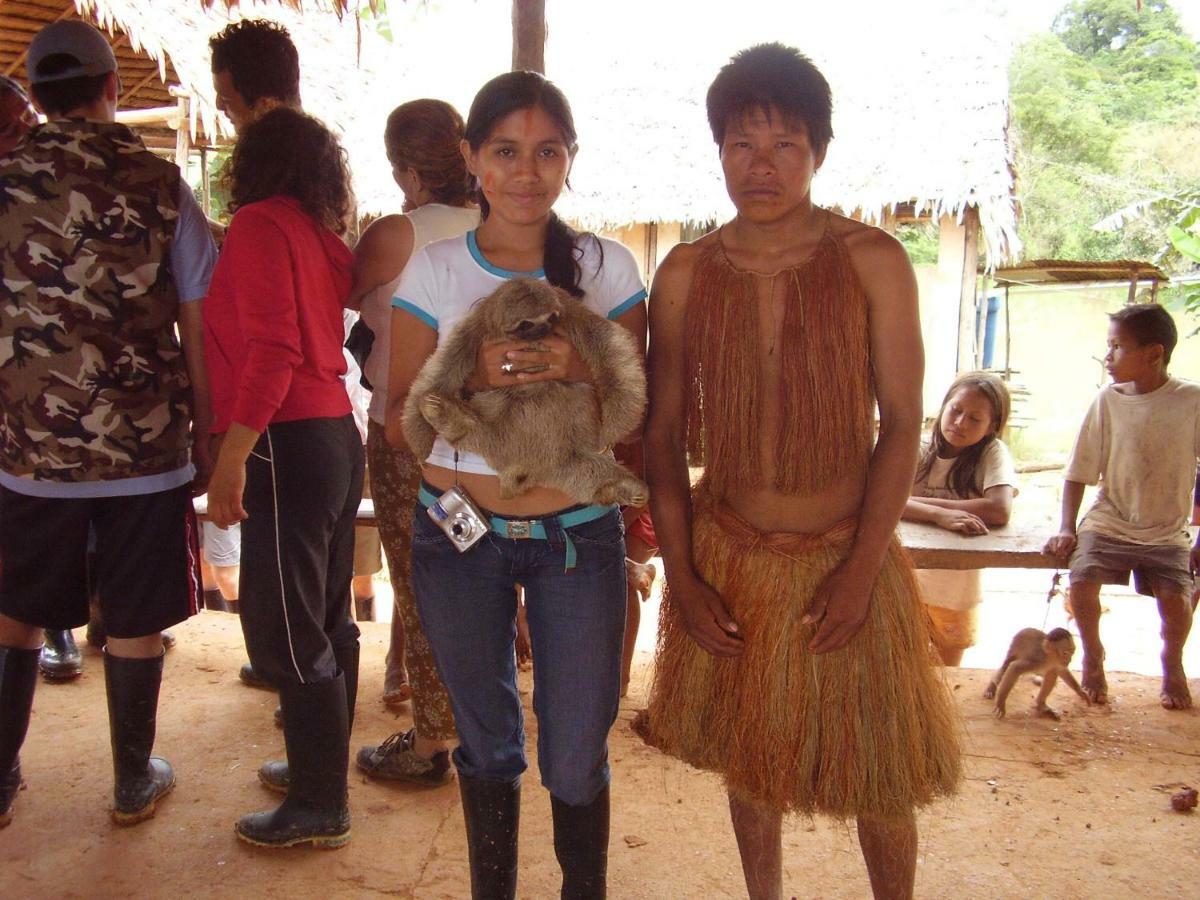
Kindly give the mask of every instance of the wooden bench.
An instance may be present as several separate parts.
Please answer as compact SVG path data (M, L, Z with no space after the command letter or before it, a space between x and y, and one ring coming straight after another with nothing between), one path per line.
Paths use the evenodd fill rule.
M1042 544L1054 531L1056 524L1045 518L1035 521L1014 519L1009 525L991 529L988 535L967 537L924 523L902 522L898 530L902 544L910 554L914 565L919 568L958 569L997 568L1058 568L1061 564L1041 553ZM377 522L373 501L365 498L360 504L356 520L357 525L375 527ZM197 513L202 520L207 520L206 496L194 500Z
M917 568L947 569L1019 568L1044 569L1066 568L1066 561L1042 554L1042 546L1057 530L1057 522L1046 518L1025 518L1014 516L1007 526L991 527L986 535L967 537L927 523L901 522L898 531L902 543Z
M377 521L373 501L369 499L364 499L360 503L356 518L356 524L360 526L377 527ZM203 521L207 521L208 517L207 506L207 495L194 499L193 503L198 517Z

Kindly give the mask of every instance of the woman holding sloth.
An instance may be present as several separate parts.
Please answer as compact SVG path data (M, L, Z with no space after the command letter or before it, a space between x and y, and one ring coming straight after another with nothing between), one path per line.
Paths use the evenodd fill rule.
M412 584L421 621L451 699L461 743L454 753L466 820L473 895L515 895L520 777L526 767L522 708L517 688L514 643L518 583L524 588L533 654L540 772L551 795L556 855L563 870L563 896L601 896L605 882L609 813L607 734L617 714L625 607L624 541L617 507L579 506L557 490L537 486L514 498L503 499L495 473L480 456L456 450L440 437L422 465L423 481L412 523ZM573 232L553 212L577 149L571 110L559 89L536 73L514 72L499 76L483 86L471 107L461 150L478 185L481 224L467 235L435 242L416 252L404 270L393 304L386 436L395 445L404 443L401 418L408 391L423 363L478 300L512 277L542 278L630 331L641 349L646 339L645 293L633 256L616 242ZM552 334L535 350L523 342L495 342L482 351L475 378L479 389L550 379L590 380L590 374L566 339ZM489 529L465 552L430 517L428 509L453 488L470 496Z

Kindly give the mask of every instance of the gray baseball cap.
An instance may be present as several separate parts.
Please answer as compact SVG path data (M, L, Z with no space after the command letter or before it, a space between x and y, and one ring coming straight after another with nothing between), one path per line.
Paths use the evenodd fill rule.
M27 70L29 81L33 85L79 77L105 74L117 70L117 63L109 42L101 32L91 25L80 20L66 20L50 24L37 33L30 44L27 59ZM66 55L74 58L78 62L52 74L39 74L38 67L43 60L52 55Z

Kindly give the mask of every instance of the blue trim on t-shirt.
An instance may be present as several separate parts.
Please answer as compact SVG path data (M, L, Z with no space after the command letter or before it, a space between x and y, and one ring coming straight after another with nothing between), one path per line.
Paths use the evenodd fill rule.
M125 496L140 496L174 489L191 482L195 474L194 466L189 463L183 467L166 473L128 478L80 482L67 482L16 476L0 471L0 485L16 493L46 499L88 499Z
M413 315L430 327L435 331L438 331L438 322L433 316L412 302L396 296L392 300L392 307L395 309L400 309Z
M608 320L614 320L646 299L648 293L643 288L616 307L607 314Z
M467 232L466 239L468 250L474 261L482 268L491 274L505 279L522 278L530 278L541 279L545 278L545 268L527 272L505 270L494 265L485 258L478 246L476 238L477 229Z

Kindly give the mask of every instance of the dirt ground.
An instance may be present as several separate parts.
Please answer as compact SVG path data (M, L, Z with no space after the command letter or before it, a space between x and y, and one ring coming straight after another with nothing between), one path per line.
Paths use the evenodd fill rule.
M23 761L28 787L17 799L13 824L0 833L0 897L366 897L376 893L425 899L467 896L465 849L457 787L417 790L350 778L354 839L345 849L328 852L255 850L236 841L231 827L237 815L275 803L255 782L256 767L281 752L282 736L272 723L273 695L241 686L235 674L244 657L238 621L227 614L206 612L178 628L179 646L169 654L160 710L158 750L174 762L179 784L152 821L120 831L109 824L110 760L101 659L89 650L84 677L68 684L40 685ZM979 696L988 673L963 669L949 675L966 726L967 774L959 796L922 812L917 894L926 897L1038 897L1196 896L1200 869L1200 816L1170 811L1170 794L1184 783L1200 787L1200 712L1168 713L1159 708L1157 678L1121 673L1109 679L1115 702L1108 709L1086 709L1067 692L1054 695L1068 715L1059 723L1029 716L1023 697L1011 702L1009 719L997 723ZM630 731L629 722L643 702L648 654L641 653L633 690L612 733L613 793L610 895L616 898L743 897L738 859L719 782L649 749ZM795 820L785 832L786 885L790 894L803 897L864 897L867 883L852 826ZM551 844L548 798L533 774L525 779L520 896L557 897L557 870ZM378 701L387 636L384 623L367 623L354 746L376 742L409 722L386 711ZM531 748L537 724L528 710Z

